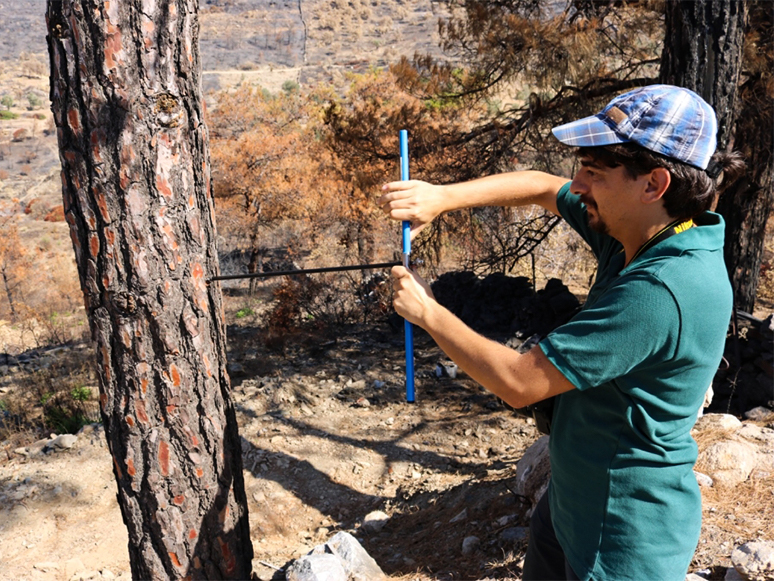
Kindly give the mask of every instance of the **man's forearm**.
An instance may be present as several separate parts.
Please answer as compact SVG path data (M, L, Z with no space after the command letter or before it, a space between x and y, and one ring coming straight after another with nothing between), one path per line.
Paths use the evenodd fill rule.
M494 206L519 206L535 204L555 213L558 213L556 206L556 193L568 179L537 171L521 171L494 175L465 182L451 184L443 186L445 212L471 207Z
M538 347L523 355L495 341L486 338L474 331L444 307L436 302L427 307L425 317L419 323L433 338L441 349L464 371L473 379L513 407L522 407L574 388L572 384L556 369Z

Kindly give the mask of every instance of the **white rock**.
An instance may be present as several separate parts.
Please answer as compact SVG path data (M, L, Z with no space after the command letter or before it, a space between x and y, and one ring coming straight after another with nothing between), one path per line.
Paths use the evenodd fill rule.
M33 568L40 571L44 572L59 571L59 564L52 562L43 562L41 563L37 563L33 565Z
M755 442L766 444L774 449L774 430L756 425L757 424L746 424L736 432L736 435Z
M378 532L382 530L388 522L390 517L382 511L376 511L371 512L364 517L362 525L363 529L369 532Z
M550 477L549 436L542 436L528 449L518 463L515 481L516 493L530 499L534 507L547 489Z
M302 557L293 562L286 572L286 577L287 581L348 581L348 576L339 558L331 554L316 554Z
M711 414L706 414L699 418L694 427L694 430L701 431L707 429L730 431L734 431L742 426L741 420L730 414L723 414L709 413Z
M757 463L757 450L755 446L747 442L726 440L714 443L699 454L697 465L701 466L702 470L716 482L728 486L733 486L747 480Z
M476 550L480 543L480 539L476 536L468 536L463 540L462 545L462 555L468 555Z
M65 578L69 580L71 578L78 573L82 572L85 568L83 562L78 558L74 558L65 562L64 566L65 572Z
M341 561L350 581L377 581L385 577L384 573L376 562L365 550L353 536L345 532L337 532L325 545L325 549L338 557Z
M769 581L774 578L774 542L768 541L755 541L737 547L732 553L731 560L734 567L744 578L750 581Z
M697 482L700 487L712 487L714 483L711 477L705 474L698 472L694 471Z
M726 573L724 577L724 581L747 581L735 568L731 567L726 570Z
M49 443L49 447L60 449L68 449L73 447L77 443L78 439L77 435L70 434L64 434L57 437L51 442Z
M744 413L745 418L755 421L767 421L774 418L774 411L762 406L759 406L748 411Z

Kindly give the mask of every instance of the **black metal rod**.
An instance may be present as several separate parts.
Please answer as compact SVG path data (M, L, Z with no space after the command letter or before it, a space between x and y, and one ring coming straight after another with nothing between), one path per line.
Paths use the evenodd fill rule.
M235 275L225 275L213 277L206 282L228 280L246 279L257 278L266 278L280 276L302 275L331 272L387 268L400 265L403 263L396 260L396 262L376 263L372 264L317 268L297 270L281 271L274 271Z

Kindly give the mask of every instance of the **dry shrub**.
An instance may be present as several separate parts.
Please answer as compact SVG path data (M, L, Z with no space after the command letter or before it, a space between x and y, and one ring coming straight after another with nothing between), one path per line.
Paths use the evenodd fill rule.
M97 398L96 375L92 364L90 352L71 350L47 356L51 360L47 368L29 372L25 371L17 374L14 387L0 398L0 439L7 439L14 436L32 439L51 433L75 433L85 425L99 420L99 410Z
M718 485L701 488L703 505L712 509L704 511L703 520L705 526L714 526L729 533L734 539L755 540L774 540L774 513L770 509L774 497L774 478L752 478L731 488ZM730 513L735 518L727 518Z
M45 217L44 216L44 221L49 222L61 222L65 220L65 216L64 212L63 205L58 205L49 210Z
M392 312L391 299L391 287L388 274L380 272L364 276L360 274L319 275L288 277L273 291L274 303L264 319L267 330L267 347L284 349L285 342L302 328L325 328L349 324L375 322Z
M26 205L24 211L24 213L28 215L32 213L34 205L40 202L40 198L32 198Z

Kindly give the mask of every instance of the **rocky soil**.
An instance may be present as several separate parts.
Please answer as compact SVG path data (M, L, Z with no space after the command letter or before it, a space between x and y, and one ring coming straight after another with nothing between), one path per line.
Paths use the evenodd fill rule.
M397 579L518 579L526 542L527 514L532 505L516 481L516 472L525 450L540 437L532 422L516 415L462 374L456 374L432 341L420 332L416 338L417 402L404 403L403 337L388 324L340 329L334 334L298 333L279 353L265 350L263 331L246 323L229 327L233 397L238 410L257 579L283 579L282 568L341 530L354 534L387 575ZM117 506L111 464L100 425L87 427L75 439L43 440L37 444L11 439L0 444L0 579L58 580L128 578L127 536ZM733 416L705 416L696 435L703 452L723 441L741 442L731 464L748 466L747 470L726 480L728 467L704 455L699 466L714 483L704 482L704 531L691 569L716 580L724 577L733 549L752 540L774 541L774 515L761 507L770 506L774 484L774 418L763 408L754 419L741 422ZM0 381L0 390L7 394L30 372L30 366L8 366ZM363 518L378 509L390 518L379 526L364 526Z

